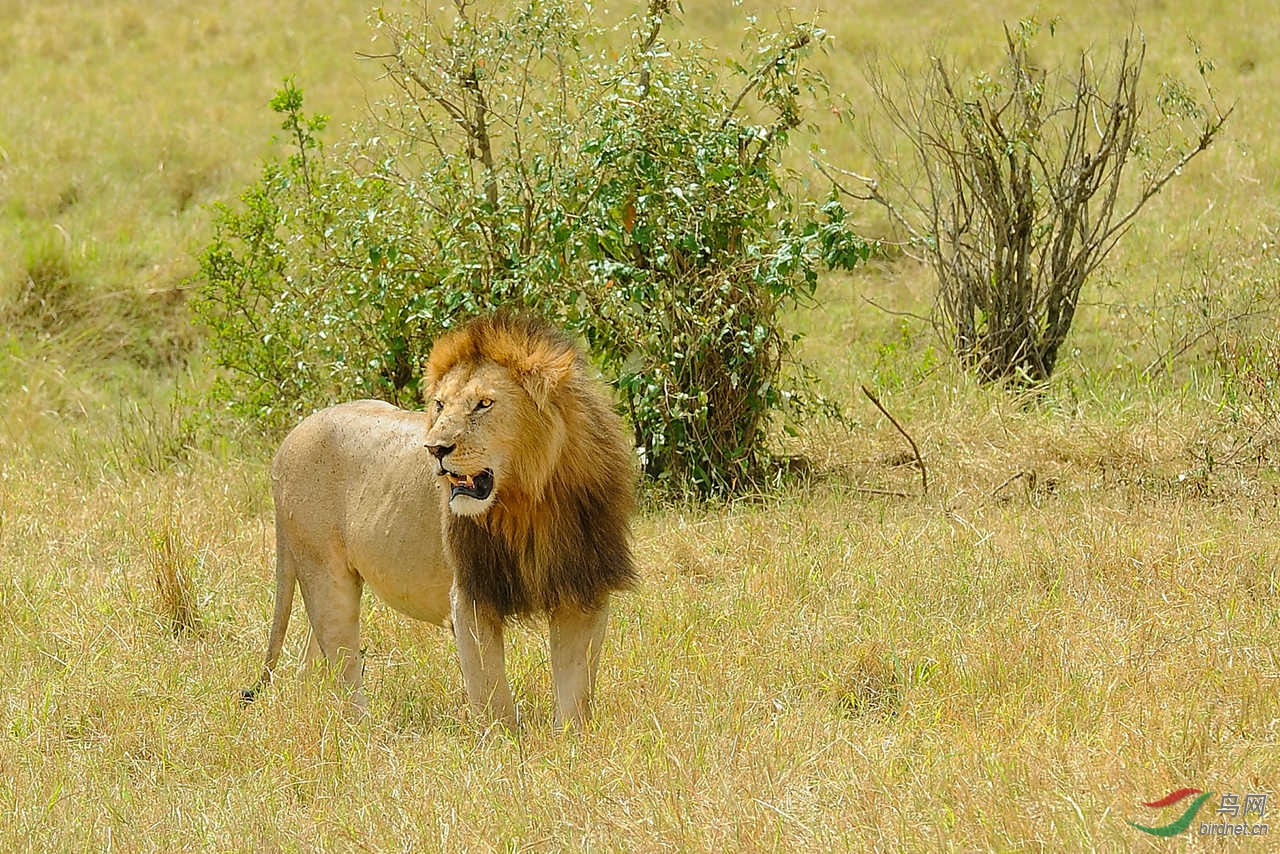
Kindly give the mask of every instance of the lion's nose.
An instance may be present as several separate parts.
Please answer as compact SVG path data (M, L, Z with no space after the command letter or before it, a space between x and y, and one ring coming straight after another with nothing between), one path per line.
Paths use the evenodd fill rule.
M426 446L430 454L438 460L441 460L456 448L455 444L444 445L438 444L427 444Z

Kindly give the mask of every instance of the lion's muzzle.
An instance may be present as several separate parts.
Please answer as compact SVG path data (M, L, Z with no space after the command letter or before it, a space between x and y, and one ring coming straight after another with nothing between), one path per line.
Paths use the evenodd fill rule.
M492 470L487 468L473 474L461 474L446 467L446 459L456 448L455 444L436 444L428 443L425 447L439 464L439 475L447 479L450 485L450 502L461 495L482 502L489 498L494 488L494 475Z

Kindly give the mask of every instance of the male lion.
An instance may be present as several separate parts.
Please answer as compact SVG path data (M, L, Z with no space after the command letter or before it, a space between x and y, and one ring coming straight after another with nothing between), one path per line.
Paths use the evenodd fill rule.
M426 363L426 413L405 411L375 400L338 405L307 417L285 439L272 464L277 550L275 608L263 673L255 686L242 692L246 702L273 677L290 614L295 583L301 588L312 631L307 662L322 656L335 665L357 706L364 707L358 621L361 590L366 583L389 605L413 618L452 627L457 642L465 689L471 706L485 718L516 726L516 711L504 671L503 623L507 618L547 614L558 724L580 724L587 718L611 592L630 586L636 578L629 544L629 518L634 506L635 468L622 424L582 355L569 339L542 321L524 316L500 315L477 320L437 340Z

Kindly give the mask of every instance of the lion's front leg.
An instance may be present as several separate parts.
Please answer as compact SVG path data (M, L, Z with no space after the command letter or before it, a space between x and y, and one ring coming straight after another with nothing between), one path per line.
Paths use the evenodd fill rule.
M504 642L501 618L490 608L466 597L455 588L451 593L453 624L465 689L472 709L486 720L500 722L512 729L516 729L517 719L513 698L505 675Z
M588 720L601 648L605 637L608 614L608 600L596 610L584 610L575 606L560 606L550 613L550 657L557 706L556 726L574 725L580 728Z

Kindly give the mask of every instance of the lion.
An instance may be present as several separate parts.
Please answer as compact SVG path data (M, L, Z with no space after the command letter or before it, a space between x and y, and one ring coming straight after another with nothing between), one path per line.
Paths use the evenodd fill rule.
M425 412L408 411L367 399L334 406L307 417L285 438L272 464L276 541L276 595L265 666L256 685L241 692L245 703L272 680L289 619L295 585L301 589L312 634L305 661L331 663L356 707L366 709L359 635L360 598L366 584L387 604L412 618L450 628L455 636L468 703L483 719L517 727L517 715L504 667L503 628L508 619L547 616L557 726L582 725L588 717L612 593L632 587L637 578L630 546L630 523L635 501L635 459L621 421L582 353L564 333L531 316L500 314L475 320L437 340L428 356L424 380Z

